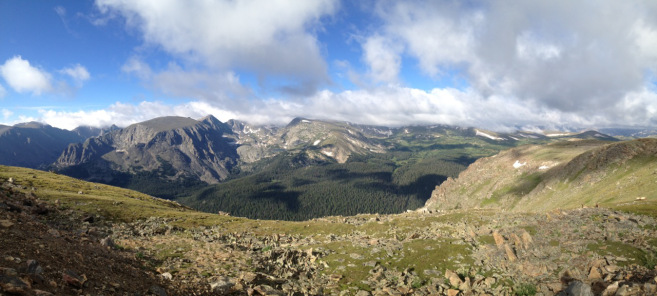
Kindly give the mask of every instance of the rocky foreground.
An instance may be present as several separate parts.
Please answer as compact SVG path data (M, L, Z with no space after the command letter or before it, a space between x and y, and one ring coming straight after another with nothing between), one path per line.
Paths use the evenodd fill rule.
M363 215L351 217L331 217L280 226L282 222L250 220L240 224L227 222L212 226L181 227L180 221L187 218L153 218L125 223L111 222L111 217L77 211L57 202L39 199L39 191L30 192L6 180L0 190L0 295L557 295L655 295L657 291L657 222L654 218L600 208L557 210L539 214L508 213L491 210L436 212L416 212L397 215Z

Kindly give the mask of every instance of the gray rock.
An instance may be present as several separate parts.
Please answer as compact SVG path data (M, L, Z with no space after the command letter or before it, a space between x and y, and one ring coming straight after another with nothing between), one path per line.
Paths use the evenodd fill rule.
M116 245L109 235L108 237L101 239L100 243L101 243L102 247L103 246L109 247L113 249L117 246Z
M154 285L150 287L149 292L158 296L166 296L168 295L166 291L163 287L156 285Z
M210 287L213 292L218 293L224 294L229 292L231 288L235 285L235 281L227 277L219 277L221 278L217 278L214 282L210 283Z
M574 281L570 283L566 289L558 294L560 296L594 296L590 286L580 281Z
M27 260L27 273L30 274L38 275L42 273L43 271L43 269L36 260Z

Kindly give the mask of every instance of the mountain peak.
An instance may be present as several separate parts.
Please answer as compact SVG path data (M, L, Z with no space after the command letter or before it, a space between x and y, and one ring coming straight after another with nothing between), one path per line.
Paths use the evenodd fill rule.
M188 117L168 116L155 118L150 120L135 124L135 125L139 125L144 126L153 130L157 132L172 130L194 126L194 125L198 124L198 121Z
M33 121L29 122L15 124L14 127L31 128L39 128L50 127L50 125L39 122Z

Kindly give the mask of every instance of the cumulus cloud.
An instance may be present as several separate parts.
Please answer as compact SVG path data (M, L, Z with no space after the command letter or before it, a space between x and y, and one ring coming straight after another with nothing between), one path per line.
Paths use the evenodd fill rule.
M377 6L377 14L384 23L373 35L395 38L404 44L404 54L417 60L419 68L432 77L456 69L463 72L471 86L484 96L504 96L567 112L580 112L614 105L627 95L642 90L649 79L646 75L657 70L657 21L654 16L657 10L649 1L621 2L617 1L583 2L541 0L537 1L523 1L509 5L485 1L457 2L428 1L382 2Z
M23 60L21 56L15 56L7 60L0 67L0 74L11 88L20 93L30 92L35 95L40 95L41 93L51 91L53 88L51 82L51 75L45 71L31 65L28 60Z
M140 1L118 0L97 0L96 5L102 14L121 16L128 27L136 28L143 36L146 43L159 46L169 53L193 63L199 63L213 68L226 70L236 68L245 69L253 72L264 79L273 76L279 79L288 79L284 89L293 91L312 92L318 85L329 81L326 64L322 56L319 44L313 30L320 29L320 18L333 14L339 5L336 0L305 1L282 0L220 1Z
M76 66L65 68L61 70L60 69L60 73L70 76L75 82L78 86L81 86L83 82L84 82L89 79L90 79L90 75L86 68L85 67L78 64L74 65Z

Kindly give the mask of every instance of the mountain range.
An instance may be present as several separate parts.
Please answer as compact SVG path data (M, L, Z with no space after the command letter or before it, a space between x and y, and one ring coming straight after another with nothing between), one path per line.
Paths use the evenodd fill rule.
M113 126L104 130L85 127L67 131L36 123L22 124L0 129L0 145L4 157L0 164L13 165L52 170L81 179L135 189L156 196L180 201L198 209L212 212L221 211L252 218L301 220L330 215L370 212L397 213L422 207L436 185L456 176L474 161L520 145L579 139L593 139L612 142L617 139L595 131L538 133L532 132L499 133L477 128L466 128L443 125L392 127L362 125L344 122L296 118L285 126L256 126L236 120L221 122L211 115L198 120L181 117L162 117L120 128Z
M573 138L544 144L512 147L487 157L481 157L436 188L424 208L397 214L371 214L327 216L301 221L261 220L236 217L226 213L198 212L180 204L122 188L82 181L60 174L16 167L0 166L0 280L0 293L30 295L117 294L168 295L593 295L655 295L657 291L657 193L657 139L643 139L615 142ZM312 160L271 156L274 168L282 163L303 168L308 179L327 164L312 165ZM353 156L341 165L365 166L380 163L382 159ZM367 175L378 181L387 175L371 170ZM404 153L419 147L418 143L401 147ZM352 172L337 170L349 178L359 177ZM273 187L284 181L268 180Z

